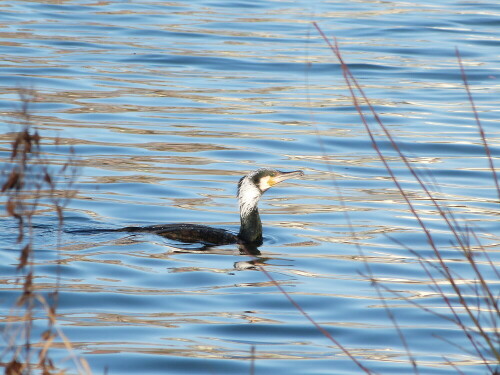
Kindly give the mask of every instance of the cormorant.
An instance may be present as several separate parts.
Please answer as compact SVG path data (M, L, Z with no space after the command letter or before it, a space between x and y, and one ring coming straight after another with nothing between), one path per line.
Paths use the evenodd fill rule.
M209 246L214 246L232 244L248 245L252 247L256 247L262 245L262 226L258 210L257 204L263 193L270 188L283 181L291 178L303 176L304 173L300 170L288 172L282 172L274 169L266 168L261 168L251 172L239 180L237 194L239 203L240 219L241 226L237 235L225 229L215 228L203 225L182 223L178 224L166 224L141 227L127 227L119 229L116 231L129 232L145 232L154 233L170 239L186 243L199 243Z

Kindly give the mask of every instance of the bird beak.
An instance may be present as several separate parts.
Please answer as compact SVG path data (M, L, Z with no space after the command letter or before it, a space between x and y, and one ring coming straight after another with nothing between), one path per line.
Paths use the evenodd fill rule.
M289 179L303 176L304 175L303 171L299 170L295 171L287 172L281 172L277 175L273 177L272 178L272 185L275 185Z

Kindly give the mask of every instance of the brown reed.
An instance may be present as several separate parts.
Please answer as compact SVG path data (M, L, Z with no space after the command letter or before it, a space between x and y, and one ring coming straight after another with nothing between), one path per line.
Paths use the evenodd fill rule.
M7 345L0 356L5 375L28 375L36 371L44 375L63 374L64 370L58 368L50 355L50 351L57 339L61 340L73 359L80 374L91 374L90 368L85 360L77 358L74 354L71 343L57 325L57 308L59 281L59 273L54 290L44 295L39 291L35 281L36 272L35 267L34 230L33 221L42 203L50 207L52 212L56 215L60 233L64 219L63 210L75 193L73 185L76 180L77 170L74 160L74 153L71 147L66 160L57 165L44 156L42 149L43 140L33 123L30 106L37 99L35 90L21 89L19 92L21 105L16 114L19 130L13 132L9 161L2 170L1 193L6 197L5 212L17 222L17 243L20 248L20 254L17 269L19 275L18 282L22 286L21 293L16 302L17 312L11 311L9 318L10 323L2 333ZM47 325L37 342L33 342L33 329L35 319L39 320L38 309L45 314Z
M397 292L391 290L376 279L367 262L365 276L372 282L403 344L414 373L419 374L419 364L411 352L404 333L400 328L381 291L385 291L394 294L422 310L454 323L463 333L473 349L460 348L466 353L475 355L490 374L498 374L500 359L500 332L498 328L498 320L500 316L498 297L493 291L493 285L483 277L484 269L478 259L483 258L493 274L499 276L498 268L489 257L475 230L466 224L461 223L444 203L434 197L433 186L429 186L421 177L422 171L418 170L408 159L384 124L360 85L344 60L336 40L332 43L315 21L314 26L327 44L340 63L345 81L349 90L353 104L371 141L372 146L423 232L434 254L434 258L427 258L403 244L400 244L414 255L431 282L432 288L440 297L449 314L439 313L424 306ZM412 201L409 193L405 191L383 152L375 136L374 130L363 109L361 103L368 108L368 114L372 116L399 157L446 224L452 235L454 246L459 249L465 263L469 265L469 271L474 277L474 281L467 280L453 271L450 262L445 259L432 232ZM456 52L459 68L474 118L476 122L500 202L500 191L498 179L491 151L474 102L460 55L457 48ZM441 285L443 278L451 288L454 294L450 297ZM472 324L468 324L460 312L461 308ZM462 372L446 358L443 358L460 373ZM471 292L476 297L471 300L466 294ZM459 300L459 307L453 304L452 299ZM440 279L435 276L436 272Z

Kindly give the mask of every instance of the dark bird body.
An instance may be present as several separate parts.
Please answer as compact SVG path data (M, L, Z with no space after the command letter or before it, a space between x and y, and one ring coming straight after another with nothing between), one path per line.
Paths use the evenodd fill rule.
M185 243L199 243L210 246L225 245L238 243L245 245L260 246L263 240L262 233L262 226L258 209L258 202L263 193L273 186L285 180L303 175L303 171L282 172L272 169L266 168L262 168L252 172L240 179L238 186L238 190L237 195L239 203L240 217L240 229L237 235L227 230L203 225L186 223L172 224L165 224L142 227L127 227L116 230L123 232L143 232L154 233L173 240Z
M153 233L177 241L187 243L202 243L206 245L224 245L233 244L238 242L238 236L227 230L220 228L216 228L204 225L185 223L175 223L173 224L164 224L142 227L126 227L116 230L122 232L144 232Z

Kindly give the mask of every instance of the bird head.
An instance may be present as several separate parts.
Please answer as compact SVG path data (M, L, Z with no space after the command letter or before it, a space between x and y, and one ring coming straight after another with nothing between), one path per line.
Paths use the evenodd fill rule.
M238 185L238 191L237 195L239 199L241 213L244 215L256 207L258 201L263 193L272 187L288 179L302 176L305 174L300 170L288 172L284 172L269 168L261 168L251 172L247 175L241 178Z

